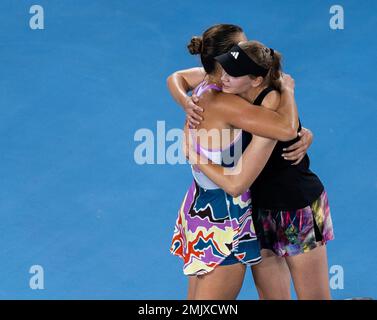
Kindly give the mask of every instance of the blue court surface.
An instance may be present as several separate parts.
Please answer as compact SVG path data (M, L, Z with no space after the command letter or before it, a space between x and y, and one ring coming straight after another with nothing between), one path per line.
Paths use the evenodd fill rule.
M170 254L169 249L177 212L192 178L189 164L157 164L156 155L153 164L136 164L134 151L141 142L135 140L135 133L144 127L154 134L155 155L165 140L166 148L173 143L157 135L157 121L165 121L165 131L182 127L185 117L183 110L170 97L166 84L166 77L176 70L199 65L199 58L189 54L185 46L193 35L198 35L215 23L231 23L241 25L250 39L257 39L283 53L285 71L295 78L297 100L302 124L314 132L314 141L310 151L311 169L320 176L328 192L336 238L328 244L330 278L336 275L338 283L332 290L332 298L339 299L362 296L377 298L376 252L377 234L377 151L376 62L377 42L375 38L377 1L271 1L253 0L241 1L95 0L1 0L0 5L0 219L0 299L185 299L187 286L180 259ZM344 29L333 30L329 24L331 18L330 7L337 4L344 8ZM31 5L40 5L44 11L44 29L31 29ZM239 299L258 299L249 269ZM31 279L43 270L43 288L33 290ZM343 288L338 282L343 273Z

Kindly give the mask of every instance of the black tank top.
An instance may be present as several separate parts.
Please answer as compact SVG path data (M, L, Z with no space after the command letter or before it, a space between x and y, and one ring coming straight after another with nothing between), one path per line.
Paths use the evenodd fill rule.
M291 165L294 161L285 160L282 156L283 149L293 144L299 140L299 136L291 141L285 142L278 141L267 163L262 171L250 188L252 199L252 206L255 207L268 209L291 210L303 208L309 205L317 199L323 191L324 187L320 180L309 168L310 164L310 160L307 154L298 165ZM254 105L261 105L263 100L268 93L276 89L269 87L261 92L254 101ZM244 130L242 133L242 145L243 152L252 139L252 135ZM299 119L299 124L298 133L301 129L301 123Z

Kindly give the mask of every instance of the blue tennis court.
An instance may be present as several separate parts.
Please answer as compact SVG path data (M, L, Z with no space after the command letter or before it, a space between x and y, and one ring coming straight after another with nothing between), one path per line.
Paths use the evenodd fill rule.
M189 54L186 45L193 35L198 35L215 23L231 23L241 25L250 39L257 39L283 53L285 71L295 77L297 102L302 123L314 133L314 141L309 152L312 170L320 176L328 192L336 239L328 244L329 267L333 299L342 299L363 296L376 298L377 279L376 232L377 163L376 136L377 111L374 96L376 92L376 1L268 1L186 1L74 0L56 1L3 0L0 4L0 102L0 218L0 299L185 299L187 286L180 259L170 254L169 249L177 212L192 178L189 164L158 163L157 149L174 143L164 136L157 136L158 121L164 122L164 132L184 126L185 114L168 93L165 78L174 71L200 65L198 58ZM155 146L151 164L140 165L135 160L134 152L140 142L135 140L135 133L141 129L152 132ZM336 4L344 8L344 30L330 29L330 7ZM32 29L30 8L36 4L44 8L44 29ZM258 299L249 269L239 299ZM31 289L32 266L43 268L43 289Z

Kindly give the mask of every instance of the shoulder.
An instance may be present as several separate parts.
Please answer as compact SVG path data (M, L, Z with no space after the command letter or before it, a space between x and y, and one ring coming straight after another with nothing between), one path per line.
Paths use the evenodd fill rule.
M253 110L250 103L246 100L236 95L228 93L221 92L217 92L214 96L214 98L211 104L216 111L217 115L223 119L227 121L231 121L231 119L239 118L245 116L246 112Z
M214 100L214 102L217 106L222 107L229 107L237 105L251 105L246 100L236 95L228 93L220 92L219 92L215 95Z
M263 100L262 105L262 106L276 111L280 104L280 99L281 95L279 91L277 90L272 90L267 94Z

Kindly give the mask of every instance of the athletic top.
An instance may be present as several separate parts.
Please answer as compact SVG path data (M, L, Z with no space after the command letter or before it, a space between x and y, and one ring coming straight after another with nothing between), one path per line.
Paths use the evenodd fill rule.
M194 147L197 153L203 155L214 163L230 168L234 166L240 157L242 153L242 131L240 131L234 139L228 146L224 148L212 149L202 147L201 145L197 143L192 129L188 129L192 135L194 143ZM194 165L191 166L193 176L196 181L202 188L207 189L219 189L221 188L217 185ZM222 89L214 84L207 84L206 82L202 82L196 89L194 93L198 96L211 89L218 91Z
M310 160L307 154L298 165L291 165L295 161L285 160L281 155L285 152L282 150L299 141L299 136L294 139L287 142L278 141L267 163L262 171L250 188L252 197L252 203L253 207L269 209L290 210L303 208L311 204L320 196L324 189L324 187L320 180L309 168ZM267 94L275 89L270 87L263 90L254 101L254 105L260 105ZM252 135L244 130L242 134L243 146L248 145L252 139ZM302 127L299 119L299 124L298 133Z

